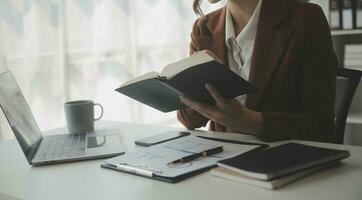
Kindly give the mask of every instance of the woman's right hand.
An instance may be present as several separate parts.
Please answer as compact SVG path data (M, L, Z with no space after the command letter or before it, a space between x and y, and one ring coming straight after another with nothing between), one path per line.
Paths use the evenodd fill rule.
M194 55L201 52L204 52L216 60L217 62L222 63L221 59L218 58L212 51L208 50L203 50L201 51L196 51L191 55Z

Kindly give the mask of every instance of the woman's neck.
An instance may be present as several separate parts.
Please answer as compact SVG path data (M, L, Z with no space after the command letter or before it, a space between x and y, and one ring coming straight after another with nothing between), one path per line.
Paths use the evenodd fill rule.
M232 17L235 33L235 35L237 35L241 32L248 22L253 14L255 10L259 0L228 0L227 5Z

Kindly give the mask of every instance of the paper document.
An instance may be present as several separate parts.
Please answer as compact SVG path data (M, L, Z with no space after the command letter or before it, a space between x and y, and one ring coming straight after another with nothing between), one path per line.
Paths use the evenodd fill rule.
M209 167L215 165L217 161L236 156L256 148L260 146L256 145L244 145L229 143L215 141L204 139L194 136L185 137L142 149L119 156L105 161L106 163L114 165L125 164L136 166L141 166L145 169L152 169L157 172L157 176L173 178L186 173ZM218 147L223 146L224 151L220 153L207 157L201 158L175 166L168 166L167 163L189 155L201 152L213 148Z

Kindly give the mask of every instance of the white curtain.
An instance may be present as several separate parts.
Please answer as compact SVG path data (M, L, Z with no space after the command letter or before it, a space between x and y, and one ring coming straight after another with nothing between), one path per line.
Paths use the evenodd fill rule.
M41 129L44 130L64 126L65 122L63 107L63 103L70 100L89 99L102 104L105 110L104 119L129 122L152 123L179 126L174 112L165 114L143 105L124 96L114 91L123 82L143 73L155 70L159 71L167 64L187 56L192 25L196 17L192 11L192 0L0 0L0 72L11 70L15 76ZM12 136L2 112L0 122L2 128L0 133L1 138L7 138ZM207 12L223 5L223 3L211 6L205 2L203 8Z

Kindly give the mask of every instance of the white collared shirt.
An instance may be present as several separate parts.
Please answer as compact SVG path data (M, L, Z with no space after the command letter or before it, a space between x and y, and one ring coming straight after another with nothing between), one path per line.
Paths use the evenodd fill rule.
M227 56L229 66L232 71L239 75L246 80L249 80L250 68L254 46L258 23L259 19L262 0L259 0L253 14L249 20L247 24L239 34L236 38L235 33L231 13L228 7L226 12L225 31L225 43L227 47L228 51ZM237 98L245 106L246 95L243 95Z

